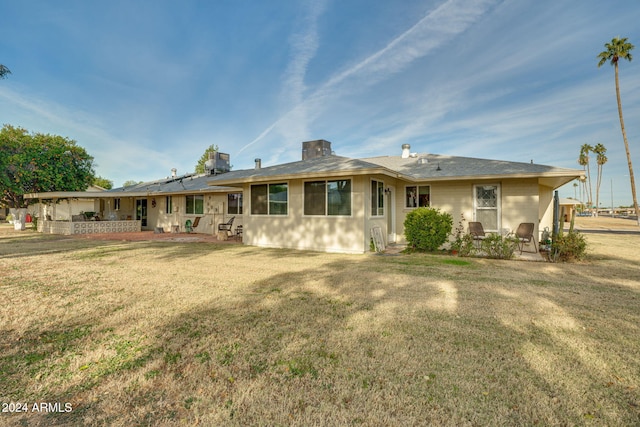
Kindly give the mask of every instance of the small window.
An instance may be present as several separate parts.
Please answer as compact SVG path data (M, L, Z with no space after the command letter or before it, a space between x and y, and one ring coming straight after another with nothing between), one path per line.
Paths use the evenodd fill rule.
M371 216L384 216L384 183L376 180L371 180Z
M204 214L204 195L186 195L186 214Z
M406 186L405 189L405 208L430 207L430 186Z
M239 215L243 213L242 212L243 206L242 193L228 193L228 204L227 202L228 209L228 214L235 214Z
M276 184L271 184L251 185L251 215L287 215L288 211L288 183L280 183Z
M335 180L333 181L316 181L304 183L304 215L351 216L351 180Z
M114 201L114 209L115 211L119 211L120 209L120 203L121 199L119 198L115 198Z
M165 212L166 214L170 214L174 211L173 210L172 196L166 196L165 201Z

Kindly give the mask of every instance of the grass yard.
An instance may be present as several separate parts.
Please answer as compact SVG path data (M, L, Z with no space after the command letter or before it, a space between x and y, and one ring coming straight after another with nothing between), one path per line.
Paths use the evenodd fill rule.
M472 425L640 425L640 235L587 234L591 252L587 261L575 265L460 258L443 255L345 255L266 249L212 243L96 241L13 231L6 224L0 227L0 388L0 426L106 425L110 426L155 425Z

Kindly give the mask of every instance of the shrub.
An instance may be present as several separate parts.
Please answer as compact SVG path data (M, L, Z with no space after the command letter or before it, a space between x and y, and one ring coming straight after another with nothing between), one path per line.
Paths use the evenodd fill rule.
M461 218L453 234L454 240L451 244L451 250L457 252L459 256L465 257L473 255L475 252L475 248L473 238L470 234L466 234L464 225L465 219L463 214L461 214Z
M551 261L563 261L565 262L578 261L584 258L586 254L587 243L583 235L576 231L571 231L568 233L562 233L558 234L552 243L551 252Z
M482 242L481 244L481 248L489 258L498 259L511 259L513 256L518 244L518 240L514 237L504 237L499 234L488 234Z
M472 234L464 234L461 238L454 243L457 247L458 255L462 257L467 257L472 256L476 253L476 249L473 238Z
M448 237L451 233L453 220L451 215L447 213L441 213L439 209L422 207L424 208L418 208L408 213L404 222L405 236L409 244L414 250L423 251L435 251L447 241Z

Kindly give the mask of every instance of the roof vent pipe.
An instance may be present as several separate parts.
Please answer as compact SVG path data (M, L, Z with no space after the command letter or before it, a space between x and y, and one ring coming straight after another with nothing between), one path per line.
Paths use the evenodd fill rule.
M410 144L403 144L402 147L402 158L405 159L410 157Z
M261 160L260 158L256 158L255 161L255 169L261 169Z
M171 171L171 176L175 178L177 175L177 170L176 168L172 168Z

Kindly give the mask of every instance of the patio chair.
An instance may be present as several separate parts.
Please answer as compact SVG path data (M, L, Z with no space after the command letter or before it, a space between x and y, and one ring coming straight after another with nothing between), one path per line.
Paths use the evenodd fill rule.
M235 218L235 217L236 216L232 217L225 223L222 223L218 225L218 232L225 231L227 232L227 235L232 232L232 225Z
M469 222L469 233L472 237L477 248L479 248L482 242L486 238L486 234L484 230L481 222Z
M236 225L235 236L236 240L241 240L243 236L243 225L238 225L237 227Z
M185 231L188 233L190 233L194 231L194 230L198 225L201 217L196 217L193 222L189 219L186 221L185 226Z
M524 252L537 253L538 250L533 233L534 231L534 223L521 223L518 227L515 233L515 236L518 241L518 246L521 254ZM529 243L533 243L534 251L524 251L524 246Z

